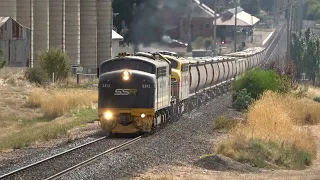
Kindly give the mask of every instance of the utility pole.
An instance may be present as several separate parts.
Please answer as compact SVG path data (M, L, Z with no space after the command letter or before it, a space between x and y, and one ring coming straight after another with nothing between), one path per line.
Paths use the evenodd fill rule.
M237 35L237 12L238 14L237 10L237 6L238 2L237 4L238 0L234 0L235 2L235 20L234 35L234 51L235 53L237 51L236 46L237 42L236 44L237 40L235 39L237 38L236 33Z
M294 31L293 32L295 31L295 26L296 22L295 21L296 19L295 14L296 16L296 12L294 8L295 8L295 5L294 7L292 3L291 8L291 31L290 32Z
M213 51L215 56L216 50L216 40L217 28L217 24L216 26L217 20L216 22L217 18L217 10L218 0L214 0L214 19L215 17L214 21L213 36Z
M277 25L276 21L277 21L276 17L277 9L277 3L279 3L275 0L273 0L273 8L274 18L273 16L274 20L273 23L275 27ZM273 28L275 28L274 26Z
M287 3L287 9L288 7L287 12L288 12L287 15L287 55L288 59L290 55L290 17L291 17L290 13L291 15L290 10L291 6L290 4L290 0L288 0ZM288 64L288 60L287 58L286 65Z
M62 20L61 35L61 42L62 40L61 44L62 42L61 47L63 52L65 52L65 0L62 0L62 8L61 6L62 12Z
M300 0L299 15L299 23L298 30L301 31L303 26L303 15L304 1L302 0Z
M192 51L192 47L191 42L192 42L191 37L191 22L192 16L191 18L192 4L192 0L189 1L189 6L188 19L189 23L188 21L188 41L187 52L191 52Z

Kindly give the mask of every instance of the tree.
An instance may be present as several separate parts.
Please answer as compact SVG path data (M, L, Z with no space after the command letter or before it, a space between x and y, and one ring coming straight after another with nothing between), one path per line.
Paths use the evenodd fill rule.
M319 75L320 69L320 39L318 35L314 33L308 28L305 33L303 37L301 33L297 34L297 33L292 34L292 40L290 45L292 50L290 52L295 65L297 74L296 78L300 78L301 73L306 73L307 78L313 82L315 82L316 77Z
M242 0L241 2L241 6L244 10L245 11L249 13L250 14L256 15L259 14L260 10L259 3L257 0Z
M210 36L208 39L207 37L204 41L204 45L206 49L207 52L208 48L212 45L212 39Z
M320 19L320 1L318 0L307 0L304 5L304 17L309 20L316 20Z
M40 65L44 70L48 76L48 77L52 77L53 73L54 73L55 80L65 80L68 76L71 69L70 59L69 58L66 53L64 53L61 49L57 48L52 48L46 51L42 51L42 52L39 57L40 61Z
M6 64L6 60L5 60L3 51L0 49L0 69L3 68Z

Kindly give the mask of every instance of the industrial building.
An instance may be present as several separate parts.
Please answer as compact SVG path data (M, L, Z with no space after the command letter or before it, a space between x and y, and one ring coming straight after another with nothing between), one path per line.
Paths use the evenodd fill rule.
M85 73L95 73L96 71L97 64L111 57L112 33L112 0L0 0L0 16L9 16L21 24L31 29L31 48L30 63L32 67L38 67L39 65L38 55L42 50L46 50L52 47L58 47L66 51L70 58L73 66L79 66L83 67Z

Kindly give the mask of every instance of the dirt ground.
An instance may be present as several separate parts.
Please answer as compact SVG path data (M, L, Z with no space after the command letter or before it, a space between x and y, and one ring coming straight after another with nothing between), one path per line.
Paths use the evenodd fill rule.
M220 167L216 166L217 170L210 170L198 167L193 165L187 164L181 164L180 166L162 165L149 169L146 173L139 175L141 176L134 179L139 180L172 180L192 180L197 180L230 179L288 179L293 180L293 179L316 180L320 179L320 156L319 158L320 150L320 124L315 126L311 126L309 127L317 138L318 148L318 156L311 166L304 170L260 170L256 172L248 171L246 166L239 166L237 162L235 162L228 158L223 159L223 163L220 162ZM226 137L226 134L220 134L216 132L212 141L214 143L221 141L222 139ZM238 168L231 168L237 170L230 170L230 166ZM219 164L218 160L215 164Z

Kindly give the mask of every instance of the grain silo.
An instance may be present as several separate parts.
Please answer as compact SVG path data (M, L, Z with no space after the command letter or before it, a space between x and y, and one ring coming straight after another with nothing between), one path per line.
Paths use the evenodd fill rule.
M71 61L72 66L73 65L79 65L80 63L80 0L67 0L65 3L65 49Z
M39 61L38 57L39 53L43 50L47 50L49 47L49 0L33 0L33 29L33 67L39 67Z
M111 56L112 33L112 0L99 0L101 1L97 1L97 61L98 65L105 60L110 58Z
M33 37L32 32L33 34L32 27L33 18L32 11L32 0L16 0L16 8L17 12L16 16L17 18L17 22L29 28L30 34L27 34L27 42L29 45L29 49L26 49L28 57L27 56L28 66L29 66L32 64L33 60Z
M16 0L1 0L0 11L0 16L9 16L13 18L15 21L16 19Z
M95 73L97 61L97 21L96 4L96 0L80 0L80 39L81 37L80 44L80 63L86 73Z
M49 45L50 49L51 47L62 48L60 49L64 50L64 39L65 41L64 34L65 34L64 29L64 18L65 10L64 12L65 6L65 0L50 0L49 3Z
M16 0L17 17L17 21L21 24L31 29L32 16L31 12L32 0Z

